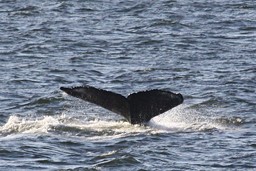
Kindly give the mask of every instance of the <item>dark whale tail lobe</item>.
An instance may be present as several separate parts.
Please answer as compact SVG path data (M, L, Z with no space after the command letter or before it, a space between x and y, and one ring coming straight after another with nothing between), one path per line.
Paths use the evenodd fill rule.
M123 96L119 94L104 90L103 90L88 86L84 86L82 87L67 88L61 87L60 89L70 95L81 99L95 104L100 106L113 112L123 116L129 121L130 121L129 104L126 98Z
M168 91L158 90L152 90L139 92L130 94L127 98L119 94L112 92L100 89L95 88L90 86L84 86L82 87L67 88L61 87L60 89L70 95L84 100L93 103L111 111L125 117L131 124L141 124L147 122L152 118L169 110L183 102L183 98L181 94L176 94Z

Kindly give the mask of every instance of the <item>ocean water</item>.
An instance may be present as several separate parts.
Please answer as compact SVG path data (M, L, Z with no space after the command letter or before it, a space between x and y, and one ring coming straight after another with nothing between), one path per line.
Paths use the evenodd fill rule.
M157 1L147 0L112 0L75 0L71 1L61 0L30 0L26 1L16 0L0 0L0 7L0 170L144 170L256 170L256 164L256 5L255 0L161 0ZM69 96L58 89L62 86L77 86L80 85L89 85L119 93L126 96L131 93L151 89L162 89L183 94L184 103L154 118L145 126L131 125L121 117L97 106Z

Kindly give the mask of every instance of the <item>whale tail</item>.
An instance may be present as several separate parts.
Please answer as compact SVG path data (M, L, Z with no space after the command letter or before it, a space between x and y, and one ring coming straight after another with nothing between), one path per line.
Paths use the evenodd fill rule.
M160 90L155 89L155 90L142 91L136 93L130 94L127 98L119 94L112 92L100 89L95 88L90 86L83 86L81 87L77 87L69 88L61 87L60 89L70 95L84 100L93 103L111 111L120 115L124 117L132 124L142 124L149 121L152 118L169 110L183 102L183 96L180 94L176 94L168 91Z

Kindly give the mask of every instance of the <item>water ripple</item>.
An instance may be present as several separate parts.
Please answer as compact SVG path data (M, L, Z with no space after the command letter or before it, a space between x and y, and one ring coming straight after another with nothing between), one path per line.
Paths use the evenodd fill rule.
M79 0L71 1L48 0L36 1L8 1L2 0L0 12L0 108L0 137L1 169L22 170L149 170L169 170L206 170L213 169L222 170L253 169L255 165L255 101L255 30L255 4L254 0L240 1L177 1L173 0L143 1L83 1ZM120 117L98 107L64 95L59 90L60 86L73 86L87 84L126 95L138 91L157 88L182 93L185 99L183 105L151 120L148 126L130 125Z

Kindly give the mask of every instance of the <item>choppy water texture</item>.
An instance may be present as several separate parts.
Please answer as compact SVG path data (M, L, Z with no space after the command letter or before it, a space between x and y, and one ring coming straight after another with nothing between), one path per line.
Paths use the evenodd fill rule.
M256 94L256 2L252 0L193 0L189 1L177 0L163 0L153 1L149 0L127 1L118 0L108 1L75 0L71 1L51 0L36 1L2 0L0 4L0 151L0 170L254 170L256 166ZM147 126L131 125L117 115L96 106L68 96L59 90L59 86L75 86L84 84L94 86L126 95L133 92L149 89L162 89L182 93L185 99L183 104L151 120Z

